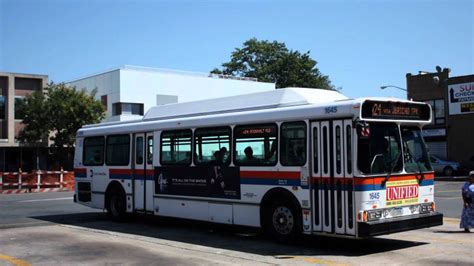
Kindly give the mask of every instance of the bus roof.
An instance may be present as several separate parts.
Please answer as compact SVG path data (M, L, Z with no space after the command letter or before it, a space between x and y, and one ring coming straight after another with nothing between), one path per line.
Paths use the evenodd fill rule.
M285 88L262 92L212 99L190 102L179 103L157 106L150 108L143 118L144 121L163 119L167 119L186 116L196 116L225 113L236 111L245 111L267 109L311 104L329 102L349 99L338 91L319 89L297 88Z
M366 98L350 99L336 91L318 89L296 88L287 88L270 91L213 99L156 106L151 108L142 119L125 121L103 123L85 126L79 130L80 134L92 134L108 130L115 132L120 132L132 129L148 130L158 123L163 127L176 127L200 123L201 119L207 119L205 125L210 125L222 123L232 123L236 121L269 121L278 117L283 119L292 119L296 117L323 116L329 119L332 117L349 116L359 113L361 104L371 100L387 102L412 103L414 102L402 99L374 97ZM324 107L338 107L337 112L328 112Z

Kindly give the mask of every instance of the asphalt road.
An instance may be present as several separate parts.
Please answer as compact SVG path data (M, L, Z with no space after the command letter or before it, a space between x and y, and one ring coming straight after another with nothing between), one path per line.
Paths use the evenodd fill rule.
M70 192L0 195L0 265L57 264L172 264L188 265L231 264L259 265L266 264L319 264L323 265L346 264L407 264L470 264L474 259L474 233L470 234L460 233L457 219L446 219L443 226L401 233L365 240L352 240L322 237L303 237L299 243L291 246L278 244L262 236L258 231L235 227L217 225L192 221L146 216L139 216L129 223L114 223L108 220L102 211L92 209L73 203L71 191ZM438 209L449 216L458 217L460 212L459 193L462 182L437 182L435 191Z
M465 182L459 181L435 181L435 199L437 210L444 214L445 217L456 218L460 219L463 203L461 193L461 189L464 183Z

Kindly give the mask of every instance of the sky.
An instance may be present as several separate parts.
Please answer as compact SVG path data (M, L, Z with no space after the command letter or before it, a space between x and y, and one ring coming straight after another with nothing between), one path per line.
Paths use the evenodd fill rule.
M317 66L347 97L386 96L406 98L405 92L391 88L380 91L380 86L388 84L406 88L405 74L409 73L416 74L420 71L434 72L436 65L451 68L451 76L474 75L474 0L429 1L425 0L402 1L384 0L346 1L278 1L264 0L218 1L186 0L164 1L138 0L81 0L0 0L0 71L43 74L49 75L50 81L63 82L124 65L132 65L200 72L206 73L230 59L231 52L250 38L282 42L290 49L302 52L310 51L310 56L318 62Z

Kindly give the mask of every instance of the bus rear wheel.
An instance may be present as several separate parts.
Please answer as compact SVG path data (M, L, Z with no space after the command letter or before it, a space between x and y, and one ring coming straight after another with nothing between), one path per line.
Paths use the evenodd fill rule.
M124 192L120 189L115 187L113 188L112 188L108 194L108 198L107 207L106 206L108 216L114 221L118 221L121 222L125 221L126 215L126 200Z
M265 222L264 227L265 231L273 238L279 242L286 243L291 243L298 237L301 232L301 216L298 212L296 207L289 202L285 201L277 201L270 205L270 206L265 213L264 222Z

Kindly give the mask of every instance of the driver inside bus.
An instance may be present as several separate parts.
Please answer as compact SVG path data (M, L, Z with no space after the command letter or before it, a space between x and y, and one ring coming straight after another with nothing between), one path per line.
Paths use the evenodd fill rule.
M373 154L373 157L371 165L371 173L382 173L386 172L390 170L391 155L389 149L389 144L387 139L383 137L375 139L374 145L375 151Z

